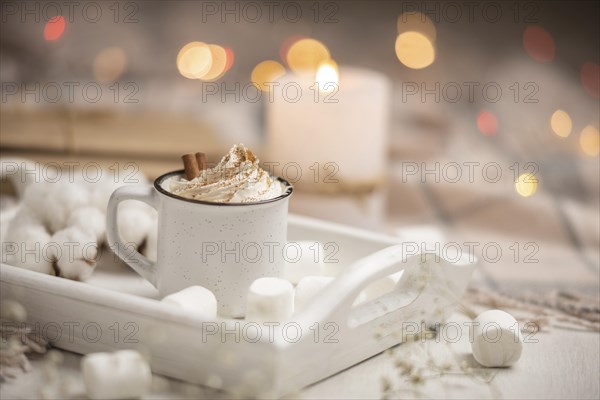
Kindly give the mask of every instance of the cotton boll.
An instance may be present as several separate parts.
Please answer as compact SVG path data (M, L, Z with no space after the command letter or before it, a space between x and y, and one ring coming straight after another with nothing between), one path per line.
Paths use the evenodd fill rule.
M31 214L31 216L36 218L44 225L48 226L48 222L46 219L46 202L50 195L52 188L51 184L46 182L41 182L39 183L33 183L26 188L23 195L22 202L23 207L27 208Z
M91 192L91 204L104 212L107 208L109 199L113 192L119 187L130 184L140 185L144 185L148 184L148 181L139 170L134 170L135 164L130 164L131 167L124 169L116 170L112 169L104 171L103 179L93 184Z
M92 273L96 265L96 259L98 255L98 243L97 245L95 234L78 226L72 226L55 233L51 238L51 242L56 260L56 266L59 271L60 276L70 279L79 280L83 280L89 277Z
M94 207L88 206L86 207L82 207L75 210L70 214L67 225L70 227L75 226L94 233L97 242L100 243L105 240L106 228L106 215L96 208Z
M4 253L2 258L7 264L47 274L54 275L53 260L53 255L49 248L48 244L51 239L50 235L41 224L15 224L15 222L34 221L36 219L28 212L22 210L15 218L9 227L6 239L3 242L2 248Z
M153 218L146 212L137 208L125 207L120 207L118 214L118 222L117 222L121 239L126 243L132 243L138 246L142 243L148 234L153 223Z
M43 203L45 220L51 232L56 232L66 227L70 213L74 210L87 205L89 201L89 194L84 185L66 182L52 184L52 189L49 191L48 196Z
M93 184L90 191L90 205L91 205L99 209L100 211L105 212L107 208L109 199L113 192L120 186L123 186L119 182L115 182L109 178L100 180L99 182Z

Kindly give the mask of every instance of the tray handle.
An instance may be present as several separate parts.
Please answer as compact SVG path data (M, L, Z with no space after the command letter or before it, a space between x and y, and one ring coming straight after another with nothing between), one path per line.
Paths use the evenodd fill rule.
M436 253L407 254L403 245L399 244L388 247L361 259L357 261L349 267L311 302L307 309L299 314L295 319L299 323L308 326L317 322L331 322L342 323L351 327L368 322L364 319L359 323L351 323L356 319L354 313L359 310L353 307L353 303L362 290L370 284L389 275L404 270L403 276L394 290L411 289L411 299L397 309L402 308L416 301L424 293L425 285L418 286L418 282L414 282L414 278L425 275L424 267L430 262L440 262L444 264L454 264L461 267L466 267L463 273L459 273L453 268L449 268L445 278L449 279L448 287L435 289L449 289L457 294L462 294L474 267L475 261L469 260L464 256L456 262L451 263ZM454 274L454 277L448 276Z

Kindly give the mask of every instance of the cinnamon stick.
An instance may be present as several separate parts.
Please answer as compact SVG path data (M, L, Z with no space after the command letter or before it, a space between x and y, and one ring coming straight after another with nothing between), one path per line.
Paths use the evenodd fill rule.
M198 164L194 155L190 153L191 154L186 154L181 157L184 165L185 172L185 176L187 180L191 180L197 177L200 172Z
M196 152L195 155L196 161L200 171L205 170L207 167L207 161L205 153L201 152Z

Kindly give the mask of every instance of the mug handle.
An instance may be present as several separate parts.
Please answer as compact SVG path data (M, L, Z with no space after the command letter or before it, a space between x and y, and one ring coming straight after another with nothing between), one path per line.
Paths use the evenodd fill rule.
M126 263L135 271L144 278L150 282L153 286L157 287L157 273L156 264L137 251L124 243L119 235L117 220L119 203L125 200L135 200L143 202L156 209L158 201L154 188L150 186L140 186L130 185L120 187L113 192L108 202L106 227L108 244L115 254Z

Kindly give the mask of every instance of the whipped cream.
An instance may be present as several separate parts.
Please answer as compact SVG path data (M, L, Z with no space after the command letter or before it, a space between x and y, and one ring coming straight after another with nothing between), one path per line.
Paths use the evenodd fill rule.
M171 179L165 189L174 194L185 198L218 203L243 203L254 202L271 199L282 195L287 189L286 185L275 178L259 166L259 159L241 143L233 146L230 150L215 167L201 171L199 176L189 181L183 176Z

